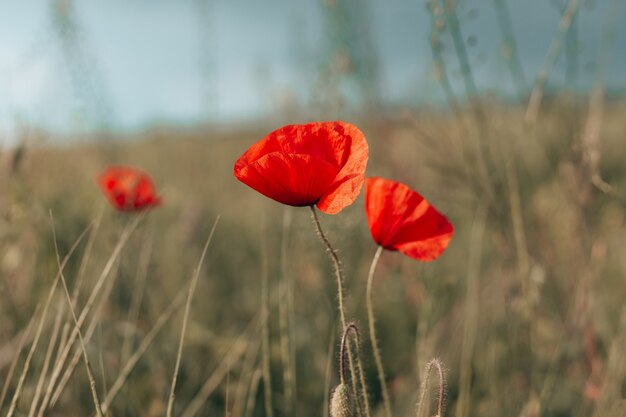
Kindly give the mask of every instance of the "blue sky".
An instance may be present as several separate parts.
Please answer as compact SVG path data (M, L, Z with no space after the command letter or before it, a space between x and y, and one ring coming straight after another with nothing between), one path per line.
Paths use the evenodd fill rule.
M135 0L85 0L74 2L72 10L77 29L73 48L64 47L54 20L53 4L63 2L28 0L16 1L0 0L0 137L10 137L21 125L34 125L65 133L79 132L93 128L93 118L103 119L118 131L140 129L154 123L194 124L205 121L232 121L269 116L276 110L282 96L305 105L331 43L328 38L322 1L304 0ZM423 1L405 0L370 0L368 30L379 61L380 89L385 102L395 104L442 103L441 91L432 76L432 59L429 45L430 17ZM509 72L499 53L502 40L492 0L459 1L459 14L464 38L476 37L476 45L468 48L479 89L510 93L514 91ZM507 1L526 78L532 82L542 64L559 20L556 3L543 0ZM583 1L578 24L580 69L577 88L583 90L591 86L599 44L611 0ZM626 89L626 7L622 7L619 12L607 83L614 89ZM451 41L444 38L444 58L451 72L453 87L460 94L463 90ZM565 61L562 55L549 81L556 87L562 87L565 79Z

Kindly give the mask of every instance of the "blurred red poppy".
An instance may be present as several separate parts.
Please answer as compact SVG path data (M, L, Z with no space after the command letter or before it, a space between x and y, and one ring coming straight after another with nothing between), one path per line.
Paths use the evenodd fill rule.
M354 125L339 121L284 126L272 132L260 141L251 146L235 163L234 172L235 177L260 193L281 203L293 206L310 206L315 204L323 212L334 215L355 201L362 187L368 156L368 145L362 132Z
M422 261L431 261L435 259L446 249L453 235L453 227L446 218L441 214L422 196L405 185L394 181L381 178L366 178L365 202L367 219L371 233L376 243L388 250L397 250L412 258Z
M113 166L106 169L98 178L98 182L106 197L115 208L122 211L139 211L160 205L162 201L161 197L157 195L153 182L148 174L138 169L126 166Z

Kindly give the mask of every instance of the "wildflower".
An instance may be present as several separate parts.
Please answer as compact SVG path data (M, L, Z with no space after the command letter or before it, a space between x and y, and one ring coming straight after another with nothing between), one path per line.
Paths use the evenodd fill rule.
M293 206L317 206L321 211L330 214L335 214L354 202L362 188L368 156L368 147L363 133L354 125L339 121L310 123L301 125L287 125L272 132L260 141L251 146L235 163L234 172L235 177L260 193L278 202Z
M149 175L142 171L132 167L124 166L111 166L101 173L98 179L98 182L103 192L115 209L122 211L139 211L161 205L162 200L161 197L157 195L154 184Z
M367 309L370 339L381 389L386 416L391 416L391 410L380 352L377 341L372 297L373 279L376 266L383 249L397 250L412 258L422 261L431 261L437 258L447 247L453 234L453 228L446 218L441 214L419 194L403 184L394 181L381 178L366 178L365 183L366 188L365 197L365 205L367 218L372 237L379 246L373 258L368 275L366 290L366 305Z
M448 245L453 234L453 227L446 218L441 214L422 196L405 185L394 181L381 178L367 178L365 199L366 213L370 231L376 243L388 250L397 250L408 256L421 261L432 261L442 254Z

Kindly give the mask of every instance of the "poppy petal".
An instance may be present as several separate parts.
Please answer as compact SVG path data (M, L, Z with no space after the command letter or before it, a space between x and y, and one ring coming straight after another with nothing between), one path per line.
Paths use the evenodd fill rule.
M453 234L453 227L445 217L441 214L422 196L405 185L397 182L380 178L366 178L366 213L371 233L376 243L390 250L398 250L406 255L419 260L428 261L436 259L447 247Z
M294 206L305 206L314 204L318 201L319 197L334 179L336 175L336 169L325 161L309 155L285 154L274 152L261 157L251 164L243 166L235 173L238 179L264 195L281 203Z
M310 155L322 160L335 167L338 173L348 158L350 149L349 137L343 134L344 129L335 125L343 126L343 122L319 122L300 125L288 125L271 132L262 140L251 146L237 162L235 166L250 164L267 154L274 153Z
M408 256L417 260L424 261L432 261L438 258L445 250L449 244L453 234L453 230L451 226L448 230L438 235L427 239L411 241L395 245L395 249Z
M342 134L350 137L350 150L348 158L341 170L338 174L333 185L320 199L317 205L320 210L328 214L335 214L354 202L360 193L364 180L365 172L368 159L368 146L364 135L356 126L347 124L342 124L343 129Z

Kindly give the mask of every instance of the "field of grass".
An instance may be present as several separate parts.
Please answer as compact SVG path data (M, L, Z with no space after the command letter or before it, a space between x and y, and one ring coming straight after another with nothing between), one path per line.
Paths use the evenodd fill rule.
M1 152L0 206L0 416L95 416L94 402L66 294L59 280L52 217L61 261L67 256L64 274L94 376L95 390L108 416L164 416L166 412L183 322L185 297L214 222L220 217L193 295L181 359L173 416L325 416L330 394L338 382L338 351L341 334L333 269L307 209L281 206L239 183L232 174L234 161L252 144L279 125L229 131L154 129L130 141L57 145L32 139L21 150L5 149ZM424 364L438 356L447 368L447 416L607 416L626 416L626 165L626 105L620 101L607 104L602 115L597 146L584 104L564 99L544 104L535 123L525 123L523 109L495 103L484 104L482 119L469 107L456 116L427 111L398 111L395 116L352 120L365 134L371 149L367 175L398 179L425 195L456 227L449 250L433 263L421 263L394 252L383 252L374 281L376 325L394 416L415 416ZM321 215L321 223L340 256L346 277L348 318L357 324L372 416L384 416L380 389L370 347L365 310L365 282L376 246L368 232L362 198L336 216ZM135 165L152 174L165 204L142 215L115 212L104 199L94 179L110 163ZM434 415L438 380L433 374L428 392L430 409L423 415Z

